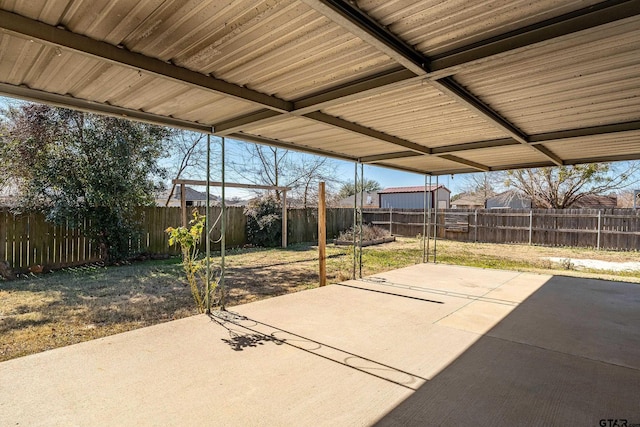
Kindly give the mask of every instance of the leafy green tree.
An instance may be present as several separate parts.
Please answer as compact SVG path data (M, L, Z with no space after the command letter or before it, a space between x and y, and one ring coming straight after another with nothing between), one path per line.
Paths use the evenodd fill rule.
M99 246L102 259L106 262L115 262L130 256L131 242L137 235L139 222L138 205L152 205L157 185L153 178L162 178L164 171L156 164L163 152L163 144L172 132L165 128L115 118L37 104L22 104L6 110L4 118L6 132L0 139L0 153L5 170L4 174L12 178L19 188L18 210L43 212L49 221L77 226L84 223L85 233Z
M556 209L570 208L584 197L590 195L601 195L625 188L638 181L637 175L640 170L640 164L635 162L621 164L599 163L571 166L550 167L507 171L505 185L518 191L522 194L531 199L533 205L543 208Z
M359 181L355 187L353 183L344 183L341 187L338 194L339 198L345 198L355 194L361 192L361 185ZM363 187L365 192L370 192L377 191L381 189L381 185L377 181L370 179L364 179L364 183Z

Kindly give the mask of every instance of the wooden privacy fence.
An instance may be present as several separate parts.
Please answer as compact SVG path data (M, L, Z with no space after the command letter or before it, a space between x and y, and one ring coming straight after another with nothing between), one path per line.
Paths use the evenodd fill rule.
M86 223L77 228L45 222L45 216L38 214L14 215L5 209L0 209L0 261L6 261L13 270L24 271L31 266L38 265L54 268L92 263L99 260L99 251L91 241L85 237ZM181 211L179 207L140 207L142 233L139 239L131 242L132 249L138 253L157 254L178 254L178 248L169 246L166 228L179 226L181 222ZM288 239L290 243L317 241L317 209L289 209L288 214ZM246 226L247 220L242 207L229 207L226 211L226 244L230 247L238 247L247 244ZM327 209L327 234L329 238L336 237L339 232L351 226L353 221L353 209ZM211 217L213 250L220 249L220 207L211 207ZM205 214L205 207L198 207L199 214ZM200 250L205 251L204 238ZM189 214L194 210L190 207Z
M439 238L468 242L507 243L521 243L554 246L588 247L617 250L640 250L640 210L628 209L575 209L553 210L540 209L506 210L467 210L450 209L437 211L437 227L434 226L436 215L433 210L431 214L430 235L434 236L434 227ZM390 229L393 234L405 236L416 236L423 233L424 212L420 210L380 210L369 210L363 213L364 221Z
M43 214L14 215L5 209L0 209L0 261L6 261L13 270L21 271L37 264L53 268L91 263L100 260L99 251L91 240L85 237L86 221L74 229L67 224L58 225L47 222ZM142 236L130 243L134 252L153 254L176 254L179 248L168 246L168 235L165 231L168 227L181 225L181 212L179 207L140 207ZM245 245L246 241L246 217L241 207L231 207L227 210L226 241L230 247ZM212 238L217 242L212 245L214 250L220 248L220 221L213 227ZM211 225L219 216L221 211L220 207L211 207ZM206 209L199 206L198 211L203 215ZM204 241L199 249L204 250Z

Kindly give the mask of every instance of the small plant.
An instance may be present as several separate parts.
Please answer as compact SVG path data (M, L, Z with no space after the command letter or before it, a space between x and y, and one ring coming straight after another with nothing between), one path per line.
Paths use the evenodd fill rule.
M205 225L205 218L195 210L193 212L193 218L190 222L190 227L167 228L166 231L169 235L169 245L179 245L181 250L183 261L183 267L197 308L199 313L203 313L208 310L207 303L207 291L209 287L209 297L211 297L217 286L217 281L208 280L206 266L206 260L199 259L199 254L198 247L201 240Z
M565 258L561 260L560 259L560 264L564 270L573 270L575 266L570 258Z

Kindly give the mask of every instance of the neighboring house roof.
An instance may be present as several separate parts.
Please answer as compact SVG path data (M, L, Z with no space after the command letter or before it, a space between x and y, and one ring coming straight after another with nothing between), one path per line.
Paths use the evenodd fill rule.
M581 198L572 205L571 208L617 208L617 196L613 195L595 195L591 194L585 196Z
M387 188L378 192L378 194L403 193L410 193L425 192L425 186L410 186L408 187L393 187ZM430 192L440 188L448 192L451 192L444 185L440 185L436 186L432 185L430 186L426 186L426 191Z
M486 209L500 209L504 208L515 209L531 209L531 202L529 198L521 194L515 190L507 190L488 199L486 203Z
M186 201L206 201L206 192L202 192L194 189L188 186L185 186L185 197ZM160 193L156 200L157 204L161 205L165 204L168 198L172 188L170 188ZM179 205L180 199L181 187L180 185L176 185L173 191L173 194L171 198L171 202L177 202ZM221 198L220 197L210 194L210 199L212 202L217 201Z
M484 204L484 199L476 195L470 194L466 194L451 202L451 207L484 207L485 203Z
M363 206L370 208L379 208L379 203L378 192L364 192L363 197ZM341 207L354 207L354 195L338 200L337 205ZM360 192L357 195L357 200L358 206L360 203Z

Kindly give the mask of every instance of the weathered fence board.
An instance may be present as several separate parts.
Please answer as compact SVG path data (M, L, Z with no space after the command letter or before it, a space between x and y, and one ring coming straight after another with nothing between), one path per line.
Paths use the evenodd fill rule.
M552 246L590 247L617 250L640 250L640 210L626 209L612 209L522 210L450 210L438 210L437 221L438 238L469 242L472 241L494 243L527 243ZM422 233L422 224L415 220L424 213L418 210L380 210L364 211L364 222L380 225L392 229L394 234L406 236L415 236ZM436 214L432 210L431 215L433 224Z
M499 243L528 243L553 246L595 247L618 250L640 250L640 210L624 209L601 210L511 210L507 211L487 210L439 210L437 214L437 236L441 238L461 241ZM93 262L99 259L99 248L85 236L86 220L77 228L47 223L42 215L33 214L15 216L5 209L0 209L0 261L6 261L17 271L39 264L52 268ZM181 225L180 207L140 207L142 235L131 242L132 248L140 252L155 254L176 254L179 248L169 246L166 228ZM380 210L363 211L364 222L377 224L391 230L393 234L414 237L423 233L424 212L420 210ZM288 243L313 242L317 240L317 209L289 209L288 214ZM230 248L246 245L246 217L242 207L229 207L226 216L226 243ZM333 208L327 210L327 238L333 238L353 225L353 208ZM220 250L220 207L211 207L212 250ZM430 227L432 236L436 215L432 210ZM204 215L205 207L198 207L199 212ZM199 250L205 251L204 240Z

